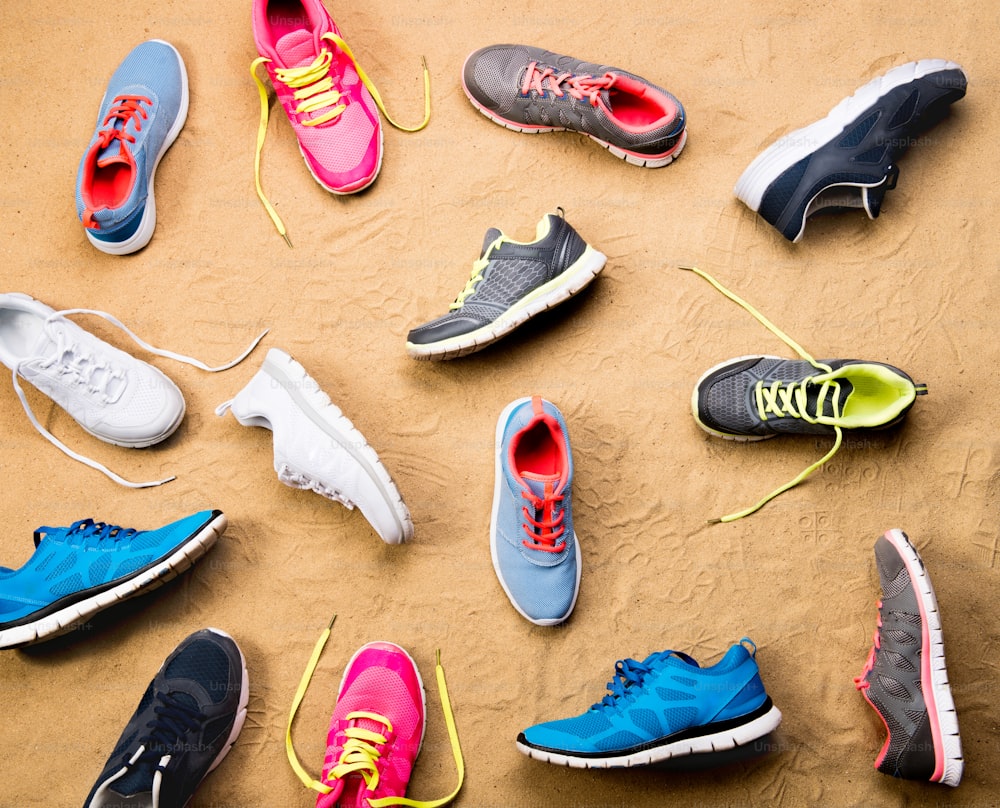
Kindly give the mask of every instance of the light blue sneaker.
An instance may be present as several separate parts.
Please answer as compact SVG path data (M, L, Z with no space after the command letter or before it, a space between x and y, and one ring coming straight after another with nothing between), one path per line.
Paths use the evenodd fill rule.
M69 527L39 527L34 534L36 549L25 565L16 570L0 567L0 649L19 647L66 633L107 607L156 588L190 567L207 552L226 529L228 519L218 510L205 510L152 531L136 531L86 519L74 523Z
M151 240L156 221L154 176L159 161L178 135L186 120L189 98L186 68L180 55L172 45L160 40L150 40L139 45L129 53L113 75L101 103L95 133L80 163L76 187L77 212L91 243L105 253L121 255L139 251Z
M558 624L568 618L576 603L581 577L580 548L573 526L571 496L573 465L566 425L561 413L552 403L536 396L515 400L503 410L497 423L495 482L490 534L493 565L504 590L517 611L533 624L545 626Z
M642 663L630 658L616 662L614 679L607 686L610 693L580 716L533 725L518 735L517 749L530 757L555 764L581 768L605 768L644 765L678 756L731 749L766 735L780 724L781 714L765 691L755 659L756 645L745 637L714 665L703 669L687 654L669 650L651 654Z

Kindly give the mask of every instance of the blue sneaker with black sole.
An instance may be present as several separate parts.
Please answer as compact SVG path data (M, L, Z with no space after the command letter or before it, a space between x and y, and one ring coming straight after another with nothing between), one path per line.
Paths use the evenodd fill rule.
M84 804L84 808L184 808L204 778L222 762L235 742L245 723L249 696L248 672L244 656L235 641L226 633L213 627L192 633L174 649L148 686Z
M578 768L609 768L645 765L685 755L725 750L750 743L774 730L781 723L781 714L765 691L755 658L757 648L752 641L745 637L713 666L703 668L687 654L670 650L654 653L641 662L631 659L618 660L608 694L580 716L537 724L517 735L517 748L528 756L546 762Z
M567 619L575 606L579 590L581 574L580 546L573 527L571 492L573 467L567 429L562 413L550 402L537 396L515 400L505 408L498 419L495 448L495 486L490 529L491 553L494 568L502 587L516 610L529 621L540 626L555 625Z
M205 510L152 531L137 531L87 519L76 522L69 527L39 527L34 534L36 549L25 565L16 570L0 567L0 649L16 648L67 633L103 609L156 588L189 568L211 548L227 528L227 517L219 510Z
M159 161L177 137L185 122L189 103L188 78L182 57L172 45L161 40L150 40L139 45L130 52L112 76L100 105L96 128L79 166L76 188L76 208L89 241L102 252L119 255L133 253L145 247L152 237L156 222L154 178Z

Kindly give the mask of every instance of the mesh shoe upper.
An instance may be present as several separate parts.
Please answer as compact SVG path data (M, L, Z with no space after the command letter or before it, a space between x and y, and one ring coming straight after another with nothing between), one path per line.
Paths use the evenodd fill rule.
M925 615L937 616L939 612L928 582L926 594L918 591L910 570L915 569L917 575L926 575L920 556L903 531L893 530L877 539L875 555L882 591L874 643L861 675L855 679L855 684L885 723L888 735L875 763L876 770L892 776L958 785L962 770L961 746L942 653L936 654L933 646L940 643L939 621L933 626L925 625ZM912 567L908 568L900 548L909 555ZM954 727L943 726L946 713Z
M170 556L219 515L219 511L202 511L154 530L138 531L95 522L89 519L76 522L68 527L40 527L35 532L36 549L29 560L17 570L0 567L0 630L28 623L84 599L89 598L135 576L157 562Z
M322 772L322 783L332 787L332 792L317 796L316 808L331 808L336 805L364 808L370 800L392 797L404 797L415 760L420 750L425 726L425 702L422 682L414 662L401 647L385 642L374 642L363 646L348 663L331 720Z
M100 105L96 129L79 165L76 188L76 204L78 216L95 239L114 242L126 240L136 232L143 216L155 166L179 118L186 115L187 97L185 67L176 50L165 42L153 40L140 44L128 54L112 76Z
M563 128L581 132L633 153L644 155L661 155L668 152L677 144L684 130L685 118L683 107L673 95L643 78L619 68L582 61L534 47L519 45L496 45L477 50L467 58L463 71L463 85L473 103L505 122L529 128Z
M503 587L514 606L526 618L539 625L550 625L566 619L574 607L579 589L581 563L573 524L571 491L573 467L566 425L561 413L552 403L537 397L515 401L502 413L498 424L497 473L491 530L491 548L494 566Z
M618 660L615 667L615 676L608 685L608 695L579 716L542 723L528 728L519 737L519 742L538 748L584 758L626 754L667 742L679 733L690 731L710 733L716 725L754 715L769 703L754 656L741 644L732 646L721 660L711 667L701 668L695 660L685 654L670 650L652 654L641 662L631 659Z
M916 392L913 382L903 371L888 365L857 360L819 360L819 364L832 368L831 374L807 361L759 356L732 360L708 372L698 383L694 395L695 414L700 423L709 430L735 436L768 437L777 434L834 434L834 423L844 427L881 427L890 425L902 418L912 405ZM863 408L853 415L856 404L863 402Z
M547 214L539 224L536 240L528 243L520 243L510 240L495 228L490 228L485 236L480 260L487 262L475 282L471 293L462 295L447 314L411 330L406 339L412 344L425 345L471 332L492 322L513 305L569 268L586 250L586 243L565 219L555 214Z
M162 808L183 808L206 775L225 755L245 722L248 694L246 667L240 650L231 638L216 629L204 629L186 637L168 657L148 687L84 804L84 808L107 808L124 805L158 805Z

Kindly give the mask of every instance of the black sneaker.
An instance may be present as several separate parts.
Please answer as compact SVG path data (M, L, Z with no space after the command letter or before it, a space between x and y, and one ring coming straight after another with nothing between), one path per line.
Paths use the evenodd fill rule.
M208 628L191 634L172 652L148 687L85 803L83 808L183 808L206 775L222 761L240 733L246 718L249 691L246 665L242 653L231 637L218 629Z
M966 94L967 78L959 64L941 59L927 59L898 66L857 90L854 95L841 101L826 117L810 125L787 134L761 153L742 174L734 189L736 196L794 243L802 237L808 215L827 207L862 207L872 219L878 217L885 192L894 188L898 174L896 161L915 141L915 135L946 116L949 106Z
M417 359L449 359L475 352L499 339L535 315L568 299L586 287L605 266L606 256L587 244L565 220L560 214L547 214L538 222L535 241L525 243L514 241L495 228L490 228L486 233L480 258L474 262L470 278L448 313L409 332L406 345L408 354Z
M946 670L940 616L933 588L922 560L905 533L892 528L875 543L875 555L883 593L873 645L860 676L855 678L855 685L884 722L888 735L874 764L878 771L896 777L937 782L956 787L961 779L964 765L957 716Z

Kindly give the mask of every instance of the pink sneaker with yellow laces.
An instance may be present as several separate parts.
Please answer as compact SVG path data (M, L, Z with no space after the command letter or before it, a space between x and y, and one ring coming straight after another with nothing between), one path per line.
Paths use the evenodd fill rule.
M333 194L349 194L363 190L373 183L380 170L383 152L383 136L378 110L395 126L406 131L417 131L425 126L429 117L429 80L425 64L425 118L421 125L411 128L399 126L388 115L377 90L359 65L336 25L320 0L253 0L252 27L259 56L250 67L258 86L261 102L261 121L258 133L255 169L258 194L281 235L287 239L283 224L262 191L259 175L259 162L267 127L268 107L266 88L257 74L257 68L264 63L278 99L288 116L308 168L318 183Z

